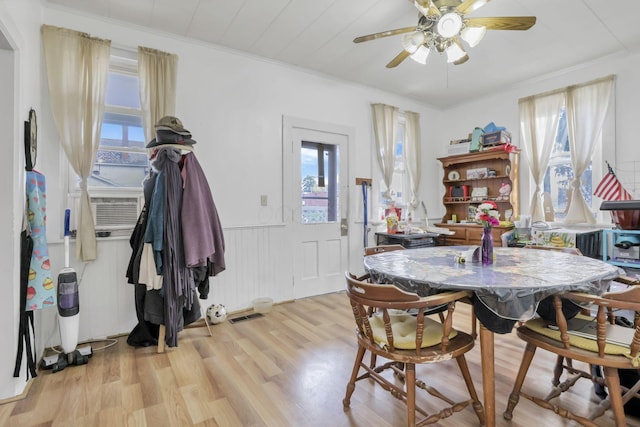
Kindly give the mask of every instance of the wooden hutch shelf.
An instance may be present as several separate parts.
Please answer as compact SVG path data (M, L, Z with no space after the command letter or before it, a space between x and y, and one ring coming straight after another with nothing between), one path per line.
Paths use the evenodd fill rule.
M512 217L517 217L519 213L518 168L519 150L509 153L499 147L475 153L469 153L444 157L437 159L442 163L443 171L443 183L445 191L442 202L446 211L441 223L436 225L448 228L456 234L447 237L447 245L470 245L480 244L482 233L482 227L474 222L473 212L478 205L487 199L493 201L497 204L500 215L500 221L505 220L505 213L510 210ZM512 229L514 226L499 226L493 228L494 241L496 246L501 245L500 235ZM501 195L499 191L502 185L511 185L511 192L507 195ZM474 189L479 189L480 194L487 194L474 197ZM447 223L454 219L456 223ZM486 193L481 190L486 188Z

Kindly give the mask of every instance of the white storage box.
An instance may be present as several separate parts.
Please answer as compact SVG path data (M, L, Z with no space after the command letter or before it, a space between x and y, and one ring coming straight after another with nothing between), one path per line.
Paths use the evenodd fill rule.
M464 143L450 144L448 147L448 155L466 154L469 153L470 143L471 142L466 142L468 143Z

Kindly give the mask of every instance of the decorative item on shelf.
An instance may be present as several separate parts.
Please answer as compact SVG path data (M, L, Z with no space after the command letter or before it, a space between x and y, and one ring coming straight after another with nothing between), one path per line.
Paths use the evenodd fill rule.
M396 207L395 204L392 204L390 208L386 208L384 211L385 213L384 217L386 218L392 211L395 211L396 216L397 214L398 221L401 221L402 219L402 208Z
M481 201L487 198L488 196L488 191L487 187L474 187L472 191L471 196L472 201Z
M448 150L448 155L452 155L465 154L469 152L470 146L470 140L461 140L456 142L452 141L451 140L451 144L448 147L447 152Z
M454 170L452 171L450 171L447 176L448 179L453 181L458 180L460 180L460 174L458 171Z
M511 209L506 209L504 215L505 221L510 222L512 222L513 210Z
M503 129L498 131L489 133L484 133L482 139L482 143L483 147L488 147L510 143L511 143L511 134Z
M390 208L386 210L386 214L387 234L396 234L398 230L398 226L399 218L398 214L394 204L392 204Z
M457 185L449 187L448 196L448 201L464 201L468 199L469 195L469 187L466 185Z
M483 227L483 233L481 241L481 256L483 265L488 265L493 264L493 247L494 245L492 233L492 226L499 226L499 221L496 217L496 213L498 208L494 201L486 201L479 205L476 214L476 219Z
M511 191L511 186L508 182L503 182L500 187L498 191L499 191L499 195L497 199L498 200L509 200L509 198Z
M477 206L473 205L469 205L468 208L468 213L467 217L469 221L474 222L475 222L477 211Z
M474 128L474 129L472 133L471 141L469 149L470 152L476 152L480 151L481 140L484 133L483 129L479 127Z
M504 143L506 144L501 144L497 146L487 148L483 151L504 151L508 153L516 152L518 149L518 147L510 143Z
M488 168L475 168L473 169L467 169L466 174L466 178L469 179L482 179L487 177L488 175Z

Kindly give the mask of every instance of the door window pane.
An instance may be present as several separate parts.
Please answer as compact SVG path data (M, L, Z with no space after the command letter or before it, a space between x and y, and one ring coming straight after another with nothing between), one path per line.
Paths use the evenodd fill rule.
M306 224L312 224L338 222L338 209L339 191L338 182L339 158L338 147L334 145L303 141L301 150L301 223Z

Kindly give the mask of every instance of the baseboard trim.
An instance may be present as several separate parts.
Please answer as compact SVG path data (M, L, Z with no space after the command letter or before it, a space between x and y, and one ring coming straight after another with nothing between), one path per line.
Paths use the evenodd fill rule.
M2 405L10 403L21 400L27 397L28 394L32 384L38 378L32 378L28 380L27 385L21 394L10 398L2 399L0 401L0 405Z

